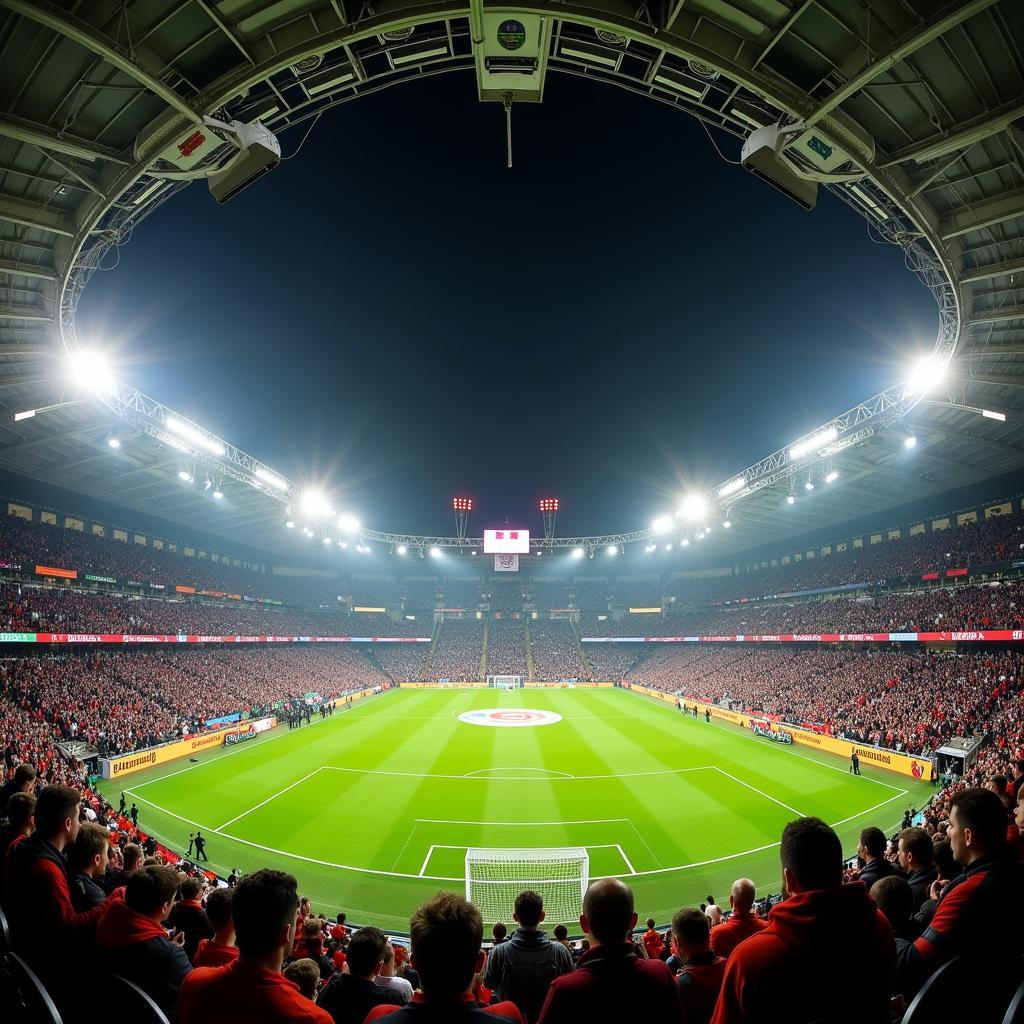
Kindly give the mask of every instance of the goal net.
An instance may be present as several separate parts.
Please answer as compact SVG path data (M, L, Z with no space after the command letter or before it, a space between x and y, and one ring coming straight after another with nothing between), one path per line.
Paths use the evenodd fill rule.
M465 861L466 881L466 898L477 906L486 922L511 921L516 897L522 890L536 891L543 899L547 920L553 924L572 924L579 919L583 896L589 883L589 857L585 848L468 848Z
M500 689L515 689L523 687L523 680L521 675L491 675L487 677L489 685L493 688Z

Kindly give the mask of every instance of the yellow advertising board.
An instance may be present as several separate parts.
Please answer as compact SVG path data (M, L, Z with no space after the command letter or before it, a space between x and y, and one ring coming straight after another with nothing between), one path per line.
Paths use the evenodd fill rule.
M120 777L185 756L197 753L223 744L225 735L249 729L250 724L247 720L213 732L200 734L183 740L113 758L101 760L102 776L111 779Z
M795 744L812 747L849 759L854 749L863 763L877 766L911 778L927 780L930 776L931 764L929 758L913 757L882 748L867 746L782 723L777 727L792 735ZM751 716L694 700L683 699L688 706L697 706L699 716L710 710L711 716L746 728L750 728ZM633 683L630 688L635 691L675 705L678 698L673 694L668 694Z

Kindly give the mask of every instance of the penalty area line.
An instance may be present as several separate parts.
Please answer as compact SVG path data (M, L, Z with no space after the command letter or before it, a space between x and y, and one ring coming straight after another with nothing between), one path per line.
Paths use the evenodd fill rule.
M800 817L806 816L802 812L752 785L742 780L717 766L713 766L718 772L740 785L745 787Z
M309 779L321 771L323 767L318 767L293 783L273 794L259 803L251 807L223 824L219 828L212 830L219 834L223 829L271 802L290 790Z

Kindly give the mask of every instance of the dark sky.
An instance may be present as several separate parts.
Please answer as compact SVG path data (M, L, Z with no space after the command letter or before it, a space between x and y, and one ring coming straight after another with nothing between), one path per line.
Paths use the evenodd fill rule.
M452 532L451 494L474 496L476 529L511 520L540 532L538 497L561 497L560 535L643 528L689 487L713 485L900 378L914 355L931 347L936 325L935 305L894 249L871 241L864 222L825 192L809 215L737 166L722 162L699 123L663 105L599 84L550 75L543 105L515 108L515 168L505 169L503 111L477 102L472 78L450 74L362 99L324 115L298 154L226 206L218 207L200 182L162 207L137 229L116 270L96 276L82 299L78 331L83 343L116 346L119 376L301 482L326 485L338 509L351 508L367 526L414 532ZM303 128L281 134L284 154L296 150ZM739 156L734 140L718 137L723 153Z

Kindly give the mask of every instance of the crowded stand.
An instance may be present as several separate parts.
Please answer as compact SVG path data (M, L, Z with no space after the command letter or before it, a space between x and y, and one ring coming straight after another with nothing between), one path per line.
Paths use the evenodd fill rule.
M428 644L380 644L375 646L368 656L373 658L390 681L397 682L427 681L426 663L429 656L430 648Z
M527 654L525 629L523 619L494 619L489 621L486 637L486 673L490 675L503 674L527 676Z
M104 757L120 754L202 732L210 720L241 711L254 718L269 713L283 702L310 692L329 699L357 690L391 684L384 672L353 645L332 645L313 648L156 648L76 652L64 655L11 658L0 662L0 691L5 709L39 723L45 723L55 740L80 740L94 745ZM14 725L4 731L10 743L18 733Z
M484 649L484 620L444 617L437 626L430 656L429 673L431 678L442 681L461 682L477 681L481 679L481 666Z
M525 598L524 583L517 579L511 580L500 578L485 582L481 597L491 611L521 611L523 607Z
M579 643L572 622L567 619L552 619L546 621L538 620L530 624L530 637L533 678L539 680L580 680L589 679L590 675L585 666Z
M476 609L480 603L482 580L478 579L468 580L452 578L448 578L441 581L441 591L442 607L472 610Z

